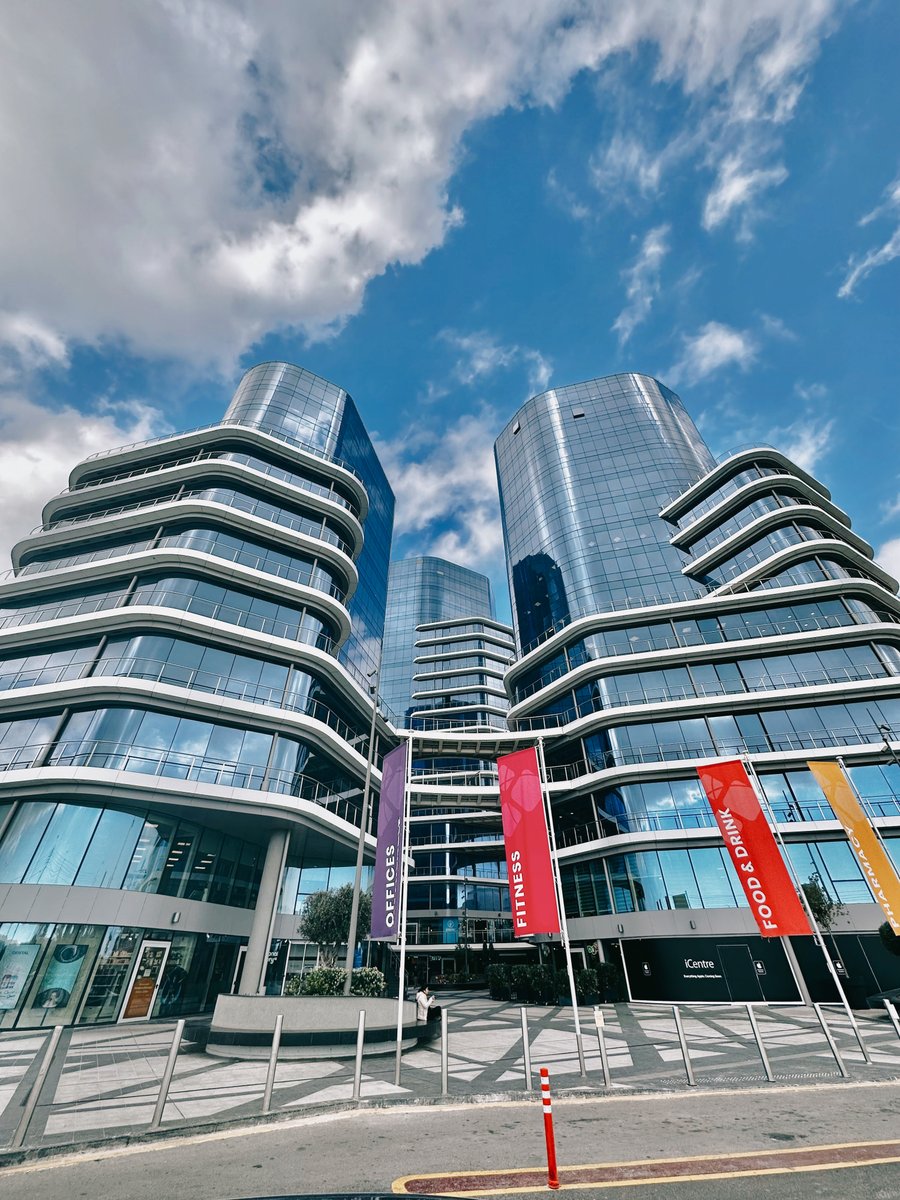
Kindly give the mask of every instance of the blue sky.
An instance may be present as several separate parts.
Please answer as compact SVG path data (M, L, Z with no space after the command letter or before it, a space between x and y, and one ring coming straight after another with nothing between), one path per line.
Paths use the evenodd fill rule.
M900 573L900 409L896 396L900 278L900 8L890 0L757 0L745 6L714 0L519 0L514 4L336 0L328 5L160 0L139 5L12 0L0 18L17 36L0 40L0 507L5 548L32 527L76 460L97 449L216 420L243 368L268 357L293 360L349 389L374 435L399 499L394 554L440 553L504 579L491 443L515 409L535 391L621 370L648 371L679 391L716 454L755 441L775 443L822 479L888 568Z

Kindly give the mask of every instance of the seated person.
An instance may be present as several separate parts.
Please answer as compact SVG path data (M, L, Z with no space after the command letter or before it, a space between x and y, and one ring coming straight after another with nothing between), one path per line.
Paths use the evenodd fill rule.
M434 998L426 984L421 984L416 994L416 1000L417 1020L429 1022L440 1019L441 1007L436 1004Z

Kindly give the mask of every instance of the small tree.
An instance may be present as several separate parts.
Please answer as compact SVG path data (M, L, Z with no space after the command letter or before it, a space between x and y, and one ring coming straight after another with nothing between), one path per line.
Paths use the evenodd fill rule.
M821 876L818 872L814 872L806 882L802 884L803 891L816 922L824 932L831 934L837 918L846 912L845 907L838 901L834 899L826 889Z
M846 913L846 908L828 892L820 874L816 870L802 886L803 891L817 925L831 939L833 952L846 977L847 972L832 931L838 917Z
M337 889L314 893L307 898L299 925L300 934L307 940L318 945L320 963L327 967L335 966L342 945L346 943L349 933L353 888L350 883ZM360 893L357 930L357 936L362 939L369 933L371 918L371 897L367 892Z

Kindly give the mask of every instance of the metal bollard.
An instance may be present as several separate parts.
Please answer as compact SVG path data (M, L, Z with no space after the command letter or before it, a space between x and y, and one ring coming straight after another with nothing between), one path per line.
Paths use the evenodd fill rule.
M672 1005L673 1014L689 1086L695 1086L695 1080L687 1044L683 1029L680 1013L677 1005Z
M900 1038L900 1021L898 1021L897 1009L886 996L883 1000L883 1004L894 1028Z
M766 1050L763 1043L753 1007L751 1003L746 1003L746 1009L758 1050L760 1055L768 1082L774 1082L774 1076Z
M55 1025L50 1036L34 1083L25 1103L23 1114L13 1136L10 1146L14 1149L21 1147L25 1139L29 1125L45 1082L64 1027Z
M448 1013L446 1007L442 1006L441 1013L441 1096L448 1096L449 1055L448 1032Z
M820 1004L814 1004L813 1006L829 1046L832 1052L841 1075L844 1078L849 1078L849 1073L828 1026L826 1022Z
M870 1055L862 1037L861 1031L853 1014L848 1004L846 1004L845 1009L865 1062L870 1063L872 1062Z
M560 1186L558 1173L552 1115L552 1108L548 1068L540 1068L541 1090L548 1169L548 1187L553 1190L558 1190Z
M149 1127L151 1131L159 1128L165 1107L185 1024L184 1018L178 1020L161 1082L154 1112Z
M605 1085L607 1088L611 1086L611 1078L604 1032L604 1016L599 1006L595 1006L593 1010L594 1014L594 1019L597 1032L601 1059L601 1064Z
M532 1092L532 1071L527 1015L525 1007L520 1007L523 1045L523 1055L526 1091Z
M270 1111L279 1051L283 1024L283 1014L279 1013L276 1017L268 1066L261 1113L266 1114Z
M361 1092L361 1079L366 1017L364 1009L359 1011L354 1077L352 1100L359 1103Z

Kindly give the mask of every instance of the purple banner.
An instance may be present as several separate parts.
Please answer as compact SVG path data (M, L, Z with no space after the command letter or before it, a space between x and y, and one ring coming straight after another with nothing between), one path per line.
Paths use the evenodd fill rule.
M371 939L376 940L396 940L399 935L401 888L401 867L403 852L403 833L406 775L406 761L408 742L404 743L385 756L383 762L372 900Z

